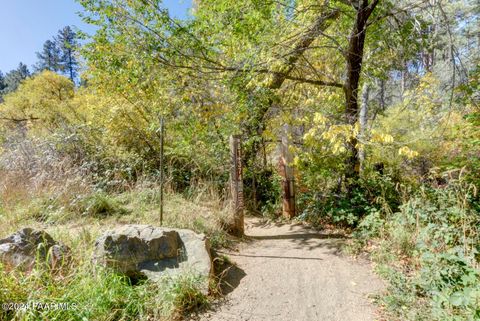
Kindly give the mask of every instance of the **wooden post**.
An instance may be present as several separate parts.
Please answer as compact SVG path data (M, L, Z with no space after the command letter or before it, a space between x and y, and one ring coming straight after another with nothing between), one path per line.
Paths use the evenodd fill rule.
M234 210L234 224L232 228L232 234L241 237L244 235L244 215L243 211L244 207L243 188L242 162L241 149L241 140L239 135L231 135L230 138L231 166L230 174L231 188Z
M164 160L164 120L163 115L160 119L160 172L160 225L163 225L163 198L164 178L163 166Z
M285 131L282 137L281 150L280 166L282 179L282 211L284 216L288 218L292 218L296 215L295 202L295 189L294 170L292 166L293 158L291 153L289 149L290 144L290 140L289 136L290 132L290 127L287 125L285 125Z

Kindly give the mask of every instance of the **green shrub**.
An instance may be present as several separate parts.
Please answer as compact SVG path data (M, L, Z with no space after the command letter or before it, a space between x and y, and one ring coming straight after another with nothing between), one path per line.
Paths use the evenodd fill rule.
M126 214L127 210L123 207L120 202L110 195L102 192L95 192L95 193L88 195L79 201L78 210L84 215L94 217L103 217L115 215L120 214Z
M271 168L258 169L254 172L246 168L244 175L244 198L247 203L245 205L248 209L259 212L266 216L278 214L278 205L281 194L281 177L276 171Z
M368 211L369 205L362 191L357 189L349 197L346 195L338 195L334 193L329 193L325 195L322 195L318 193L304 193L299 200L300 205L299 206L302 210L299 218L307 221L314 225L335 224L346 226L352 226L356 225L361 217Z
M62 208L57 200L53 198L41 197L33 199L23 210L22 215L26 218L30 218L40 222L48 221L52 219L55 213L57 213L62 210Z
M306 220L315 225L330 224L335 224L347 227L356 227L362 220L366 216L370 213L377 212L382 213L388 213L397 208L400 200L399 194L395 189L395 184L389 176L372 175L359 181L359 185L349 192L343 192L327 191L327 193L313 192L306 192L301 194L298 201L301 212L300 218Z
M450 184L447 188L441 189L422 188L419 194L402 205L399 211L384 220L374 211L359 224L360 231L355 235L363 240L380 236L378 249L372 254L374 258L379 264L379 273L389 281L388 293L381 299L392 317L404 320L480 320L480 275L478 255L480 248L480 215L471 200L475 199L474 190L464 183L456 181Z

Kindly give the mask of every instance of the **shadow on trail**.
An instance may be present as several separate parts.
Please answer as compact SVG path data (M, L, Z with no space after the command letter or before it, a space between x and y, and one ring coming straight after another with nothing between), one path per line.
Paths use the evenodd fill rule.
M276 240L280 239L284 240L293 239L302 239L306 240L311 239L344 239L348 238L345 235L341 234L331 234L311 233L300 233L296 234L292 234L274 235L269 235L257 236L253 235L249 236L251 239L260 240Z
M300 222L295 223L279 221L269 221L262 219L258 220L249 220L247 227L248 232L243 241L252 242L259 242L273 240L278 240L279 244L283 241L287 241L294 244L294 249L299 250L307 250L311 251L317 249L323 248L329 250L332 255L342 256L342 251L341 249L345 241L351 237L340 232L333 232L326 230L318 230Z
M270 227L281 227L287 225L294 226L298 226L300 227L304 225L300 223L291 223L279 221L273 221L262 218L255 222L252 222L248 223L254 227L259 227L263 228Z
M223 295L226 295L230 293L238 287L241 281L246 275L246 273L242 269L235 265L231 265L226 272L223 278L220 288Z
M246 275L243 269L239 267L234 263L227 259L226 260L224 255L230 256L232 253L228 253L214 250L212 253L214 257L213 261L214 265L214 269L217 279L219 283L219 289L222 296L226 295L230 293L239 286L240 282Z
M250 257L253 258L265 258L280 259L284 259L303 260L323 260L323 259L316 257L308 257L288 256L282 256L262 255L252 255L244 254L228 253L224 253L230 256Z
M291 234L263 235L249 235L244 239L248 242L275 240L282 241L288 241L294 244L294 248L298 250L307 250L311 251L320 248L324 248L331 251L330 254L341 256L342 252L341 248L345 242L349 237L342 234L334 234L317 232L299 233L292 232Z

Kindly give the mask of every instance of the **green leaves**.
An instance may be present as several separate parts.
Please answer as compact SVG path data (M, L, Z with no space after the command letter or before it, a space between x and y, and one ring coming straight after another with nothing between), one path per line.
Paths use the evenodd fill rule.
M462 201L464 194L468 193L468 185L463 182L451 183L448 189L426 190L417 197L411 199L401 207L401 211L392 215L385 221L383 239L380 249L376 250L374 256L378 258L380 263L393 266L383 274L389 280L391 287L384 301L393 314L402 319L409 320L474 320L478 317L480 302L480 276L474 246L480 238L479 219L478 215L469 204ZM403 305L405 309L397 309Z

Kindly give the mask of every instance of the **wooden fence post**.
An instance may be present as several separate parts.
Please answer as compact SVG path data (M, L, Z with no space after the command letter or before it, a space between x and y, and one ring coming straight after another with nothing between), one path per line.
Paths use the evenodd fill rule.
M244 215L243 211L244 209L243 186L242 162L241 147L241 140L239 135L231 135L230 139L231 167L230 174L231 188L234 210L234 224L232 228L232 234L240 237L244 235Z
M285 131L283 136L282 136L280 164L282 180L282 211L284 216L288 218L292 218L296 215L295 200L295 187L294 170L292 166L293 158L289 148L290 144L290 140L289 136L290 132L290 127L287 125L285 125Z

